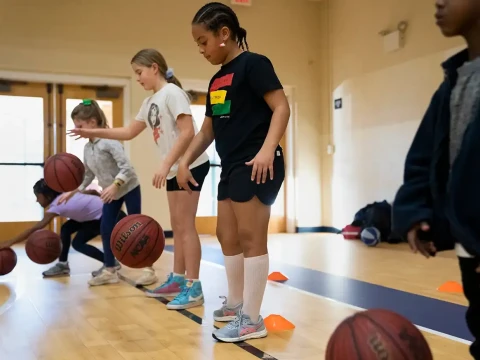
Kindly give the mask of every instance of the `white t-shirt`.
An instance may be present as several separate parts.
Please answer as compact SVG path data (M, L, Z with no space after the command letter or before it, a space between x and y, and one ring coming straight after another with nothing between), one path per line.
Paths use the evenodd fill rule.
M190 103L188 95L179 87L174 84L169 83L153 95L145 99L135 119L139 121L146 122L152 131L153 139L158 147L162 161L164 160L171 150L180 133L176 123L178 116L182 114L191 115ZM207 153L205 152L190 165L190 169L194 168L204 163L209 160ZM178 160L171 168L169 173L166 179L171 179L176 176L178 169ZM197 126L192 117L195 135L199 132Z

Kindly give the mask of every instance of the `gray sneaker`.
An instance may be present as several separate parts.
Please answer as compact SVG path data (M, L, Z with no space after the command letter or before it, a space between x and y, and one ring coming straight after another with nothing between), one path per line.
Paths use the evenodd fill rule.
M215 321L224 322L228 322L233 320L237 317L243 306L243 303L241 303L232 308L231 307L227 307L227 298L223 296L219 297L224 299L222 308L215 310L213 314L214 318Z
M71 275L70 274L70 272L69 265L67 264L58 263L41 274L45 277L67 276Z
M227 325L220 329L215 330L212 335L216 340L223 342L227 342L232 343L245 341L251 339L262 338L267 336L267 330L264 324L263 318L259 315L258 322L254 323L247 314L243 314L241 310L237 318L229 323Z
M106 268L104 264L102 267L97 270L96 270L91 273L92 275L92 277L96 277L100 275L103 271ZM116 259L115 261L115 270L120 270L122 266L121 265Z

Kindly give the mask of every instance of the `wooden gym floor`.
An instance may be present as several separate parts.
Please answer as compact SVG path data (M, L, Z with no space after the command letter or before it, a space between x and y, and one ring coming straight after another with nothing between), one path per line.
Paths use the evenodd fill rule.
M40 272L49 267L32 263L26 256L22 245L15 247L19 260L16 269L10 274L0 278L0 360L70 360L91 359L114 360L157 360L265 359L322 360L330 334L344 318L360 309L377 307L388 308L404 315L420 327L426 336L436 360L469 359L468 344L471 338L464 321L466 301L461 293L443 293L436 290L445 281L461 281L456 259L453 253L446 253L428 260L409 252L406 245L394 245L382 244L375 248L368 248L358 241L346 241L338 235L324 234L271 235L269 246L271 256L270 272L279 271L290 278L285 284L269 282L261 313L265 317L271 314L281 315L297 327L292 331L272 332L264 339L250 341L239 345L216 343L211 334L214 324L211 312L222 304L218 296L226 295L226 282L221 252L215 238L202 238L203 256L201 276L206 302L204 307L181 311L168 311L162 301L145 297L141 291L127 282L140 274L138 270L122 269L121 274L128 280L118 284L92 288L86 285L92 271L101 265L72 250L70 254L71 277L43 279ZM167 245L166 250L155 266L161 281L172 266L171 246Z

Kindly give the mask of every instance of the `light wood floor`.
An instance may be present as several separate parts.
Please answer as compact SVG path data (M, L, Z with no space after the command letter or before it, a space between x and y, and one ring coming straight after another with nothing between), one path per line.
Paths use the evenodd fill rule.
M146 360L257 359L238 345L216 343L211 336L213 325L212 312L221 305L220 295L226 295L226 281L223 267L209 262L202 262L201 276L206 300L204 307L189 310L203 319L201 325L178 312L166 310L165 305L154 299L146 298L141 291L124 282L116 285L89 288L87 284L91 271L98 268L99 264L75 252L70 253L71 277L44 280L40 272L49 267L34 264L24 255L23 246L16 246L19 262L13 273L0 278L0 360L61 360L100 359L105 360ZM271 260L339 275L458 304L465 305L465 300L461 294L447 294L436 292L436 287L448 280L460 280L456 258L450 253L428 260L409 253L405 246L382 245L376 248L368 248L359 242L346 241L336 235L273 235L269 245ZM250 341L252 345L278 359L305 360L322 359L330 334L343 319L356 311L347 305L294 289L288 286L269 282L261 315L280 314L296 325L294 331L271 333L265 339ZM435 334L424 332L437 360L469 360L468 345ZM173 255L166 251L156 265L160 281L172 267ZM132 280L139 275L139 270L123 269L121 273ZM219 247L214 239L202 238L203 245Z

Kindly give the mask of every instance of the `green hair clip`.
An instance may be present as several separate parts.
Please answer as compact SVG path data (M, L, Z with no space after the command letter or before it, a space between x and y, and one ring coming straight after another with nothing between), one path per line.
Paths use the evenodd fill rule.
M90 99L84 99L82 102L83 105L88 106L92 104L92 100Z

